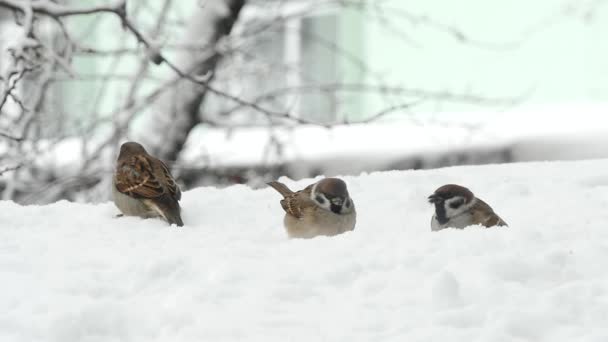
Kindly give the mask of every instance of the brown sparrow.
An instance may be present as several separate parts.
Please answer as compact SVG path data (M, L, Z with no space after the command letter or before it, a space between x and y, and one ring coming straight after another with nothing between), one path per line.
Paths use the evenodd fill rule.
M432 231L436 231L447 228L457 228L461 229L471 225L482 225L486 227L499 226L507 226L506 222L499 217L487 203L477 197L468 189L462 186L451 184L447 184L437 189L433 194L428 197L429 202L435 205L435 212L431 221L431 227Z
M183 222L180 215L181 209L178 202L181 197L181 191L164 163L160 160L148 154L141 144L134 142L125 142L121 147L113 179L112 190L114 202L123 214L129 216L137 216L145 218L154 217L162 217L171 224L183 227Z
M356 211L352 200L349 195L345 182L337 178L326 178L308 186L304 189L296 192L291 191L286 185L276 181L267 183L284 197L280 203L285 212L284 225L290 238L312 238L319 235L332 236L354 229L356 221Z

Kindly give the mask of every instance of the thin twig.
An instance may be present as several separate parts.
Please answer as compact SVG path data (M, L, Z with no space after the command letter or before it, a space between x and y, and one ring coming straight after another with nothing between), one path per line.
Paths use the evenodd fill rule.
M5 139L13 140L19 142L23 141L24 139L23 137L19 137L8 134L0 131L0 137L7 138Z
M6 167L2 169L0 169L0 175L1 175L7 172L14 171L22 167L24 165L20 164L17 164L17 165L9 167Z

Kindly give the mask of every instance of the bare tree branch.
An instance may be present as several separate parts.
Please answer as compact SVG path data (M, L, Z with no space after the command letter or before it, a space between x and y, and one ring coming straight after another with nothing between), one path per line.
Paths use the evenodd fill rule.
M15 136L2 132L0 132L0 137L7 138L5 139L13 140L19 142L23 141L24 139L23 137L19 137Z
M17 165L9 167L5 167L1 169L0 170L0 175L4 174L4 173L17 170L23 166L24 165L18 164Z
M122 0L111 6L96 6L84 8L78 8L71 6L66 6L58 4L54 2L42 0L36 1L4 0L0 0L0 6L7 7L14 10L18 10L24 13L31 10L37 13L44 14L49 16L58 17L93 14L103 12L110 12L115 13L119 11L125 11L126 7L126 0Z
M217 51L213 50L197 56L184 56L187 72L183 71L175 64L162 57L162 61L183 79L191 82L179 82L171 98L166 98L159 102L160 107L155 116L151 117L145 134L142 138L155 153L165 160L176 160L186 141L189 132L200 122L199 109L207 91L232 100L241 100L236 97L227 93L220 91L209 85L220 56ZM197 40L203 45L216 45L221 39L229 34L245 2L244 0L228 0L221 3L207 4L205 10L199 13L193 27L196 31L189 34L199 34ZM208 28L205 35L200 36L199 23L205 23ZM157 137L164 137L162 140Z
M399 84L390 84L362 58L329 37L300 30L301 38L325 50L357 72L373 80L369 83L334 80L323 82L298 61L277 61L258 52L256 45L262 35L272 36L292 23L328 10L354 9L396 34L407 44L415 43L414 35L396 24L406 21L412 27L421 25L443 32L464 44L479 45L476 40L457 28L434 20L430 17L394 10L383 0L322 0L298 3L295 10L285 10L296 2L285 1L227 0L206 1L196 9L185 14L176 14L177 1L165 0L158 2L137 1L127 9L126 0L91 6L52 0L0 0L0 7L14 12L16 33L0 75L0 137L10 150L0 161L7 165L19 165L18 169L0 182L3 198L34 202L52 201L59 198L92 199L93 187L107 194L107 177L117 144L126 137L142 141L158 156L173 165L183 151L191 131L201 124L223 127L229 132L233 127L259 125L267 128L271 138L264 152L266 156L279 155L285 150L284 141L276 137L275 126L282 124L309 124L330 127L340 124L367 123L397 112L405 112L425 101L444 101L494 106L515 103L517 99L503 99L477 93L418 89ZM384 107L355 121L339 117L348 98L364 95L382 96ZM310 95L326 100L337 118L330 122L314 120L301 107L301 97ZM218 171L205 166L177 165L187 173L189 184L194 184L206 174L214 177L243 180L245 171ZM237 86L242 80L263 79L270 70L290 80L252 90ZM66 172L62 166L39 162L61 152L67 144L74 160ZM53 102L69 96L86 97L86 109L53 106ZM113 45L104 45L91 37L108 19ZM253 5L264 15L249 22L242 22L241 9ZM97 69L84 70L74 59L94 58ZM70 23L76 16L87 22L76 30ZM81 92L67 95L61 92L78 88L82 84ZM254 172L283 172L262 167ZM191 31L188 37L182 35L188 24ZM146 123L143 130L133 122ZM62 128L49 130L51 124ZM144 14L151 20L141 20Z

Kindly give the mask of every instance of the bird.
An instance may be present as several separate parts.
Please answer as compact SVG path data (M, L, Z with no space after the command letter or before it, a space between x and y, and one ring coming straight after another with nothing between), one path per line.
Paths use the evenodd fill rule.
M499 226L508 226L506 222L494 212L492 208L485 202L476 196L466 187L454 184L447 184L440 187L432 194L428 198L429 202L435 205L435 212L431 220L431 230L436 231L448 228L455 228L462 229L468 226L475 225L481 225L486 227Z
M160 160L150 155L141 144L134 142L127 142L121 145L112 182L112 191L114 203L125 216L138 216L144 218L161 217L170 224L175 224L180 227L184 225L181 216L181 208L179 204L181 197L181 191L166 165Z
M295 192L289 189L285 184L275 181L266 183L280 193L284 198L279 202L285 212L284 225L289 238L312 238L318 236L334 236L354 229L356 222L356 212L354 203L348 192L346 183L338 178L325 178L300 190Z

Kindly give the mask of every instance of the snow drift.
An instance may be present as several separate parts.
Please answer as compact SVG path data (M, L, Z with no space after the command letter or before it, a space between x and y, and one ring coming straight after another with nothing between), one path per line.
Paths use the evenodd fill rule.
M355 231L335 237L288 241L285 236L278 194L271 189L252 190L241 185L223 189L201 188L186 192L182 200L185 228L170 227L160 219L114 218L118 211L110 202L97 205L62 202L44 206L20 206L12 202L0 202L0 341L440 341L606 341L608 337L608 271L608 160L445 168L427 171L386 172L345 178L358 209L358 222ZM425 199L435 188L446 183L464 184L486 201L511 225L507 228L430 231L432 208ZM306 186L311 180L286 183L295 188Z

